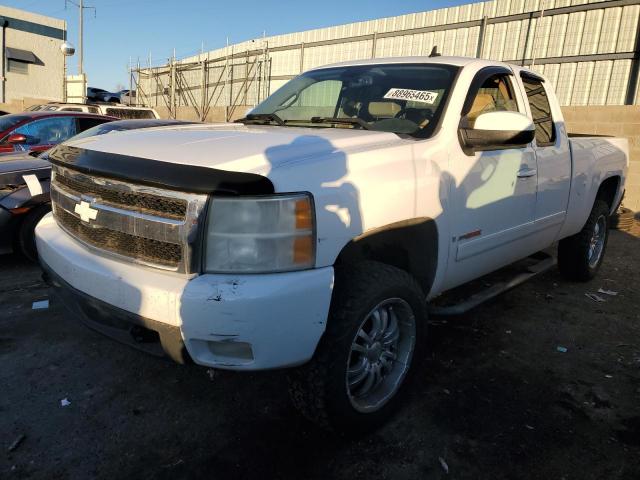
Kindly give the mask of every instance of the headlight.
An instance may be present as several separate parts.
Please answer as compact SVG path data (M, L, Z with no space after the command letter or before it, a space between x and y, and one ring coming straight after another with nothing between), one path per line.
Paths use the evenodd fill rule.
M294 194L265 197L212 197L208 215L208 228L206 241L205 268L207 272L259 273L298 270L312 268L315 263L315 221L311 196L307 194Z

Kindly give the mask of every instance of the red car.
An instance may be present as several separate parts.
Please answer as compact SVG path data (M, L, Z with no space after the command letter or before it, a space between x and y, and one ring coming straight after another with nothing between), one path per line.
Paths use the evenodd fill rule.
M55 145L64 141L77 134L102 123L119 120L115 117L79 112L54 112L36 111L5 115L0 117L0 154L24 151L29 152L41 152L47 150Z

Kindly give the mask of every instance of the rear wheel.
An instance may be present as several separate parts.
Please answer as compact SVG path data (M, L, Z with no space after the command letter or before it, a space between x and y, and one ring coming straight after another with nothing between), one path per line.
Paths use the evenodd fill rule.
M560 241L558 251L558 264L561 274L570 280L585 281L591 280L597 273L603 261L609 234L609 204L597 199L583 229L577 234Z
M344 267L336 272L336 286L327 328L312 362L289 373L291 395L294 404L304 415L319 425L335 430L354 433L375 428L389 417L400 401L414 364L426 318L424 295L414 279L402 270L375 262L368 262L354 266Z

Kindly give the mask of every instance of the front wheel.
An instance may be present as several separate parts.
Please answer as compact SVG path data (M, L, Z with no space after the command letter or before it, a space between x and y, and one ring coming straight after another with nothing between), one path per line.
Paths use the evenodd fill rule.
M420 341L426 320L426 310L424 296L418 284L409 274L396 268L376 262L366 263L344 267L336 271L336 282L327 329L311 362L289 373L290 391L294 405L308 418L321 426L338 431L355 433L375 428L389 417L400 401L422 342Z
M560 241L558 249L558 265L561 273L566 279L581 281L588 281L595 277L603 261L609 234L609 205L601 200L596 200L585 225L579 233Z
M26 214L20 226L15 239L17 248L26 258L33 262L37 261L38 257L35 238L35 229L40 220L48 213L51 211L51 205L47 203L34 208L30 212Z

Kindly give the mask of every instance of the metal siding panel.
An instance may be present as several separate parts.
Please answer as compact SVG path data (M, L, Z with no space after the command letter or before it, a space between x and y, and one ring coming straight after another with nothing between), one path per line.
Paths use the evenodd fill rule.
M505 44L503 52L503 60L512 60L517 58L518 45L520 33L521 25L521 21L515 21L511 22L508 22L507 25L505 37Z
M595 63L594 70L591 83L589 99L589 105L602 105L606 104L607 94L613 66L613 61L599 61Z
M459 7L458 17L458 21L461 22L465 22L471 20L472 4L467 4Z
M623 105L625 101L631 65L631 60L615 60L613 65L606 104L609 105Z
M511 3L509 12L511 13L509 14L519 14L524 12L525 10L525 0L512 0Z
M481 54L481 58L487 59L490 58L493 42L495 26L492 24L488 24L485 33L485 40L483 44L483 48Z
M598 43L602 25L602 21L604 14L604 10L594 10L586 13L584 30L580 50L580 54L583 55L593 54L597 53Z
M495 24L494 26L493 37L489 56L488 58L499 61L503 59L504 46L505 42L507 24L502 23L500 24Z
M493 1L484 2L484 6L482 16L486 16L490 18L495 17L496 15L497 5L495 0L491 0Z
M456 23L458 22L459 14L459 7L451 7L446 9L447 12L446 19L447 24Z
M436 11L430 11L426 13L425 18L425 26L434 26L436 23Z
M547 52L552 24L552 17L543 17L541 20L536 18L535 36L530 56L533 58L543 58L547 57Z
M554 89L555 91L557 86L560 67L560 64L545 64L545 76Z
M455 30L456 37L455 44L455 55L460 56L465 56L467 51L467 44L469 33L469 29L465 28Z
M441 51L443 55L453 55L455 51L455 47L456 31L454 30L447 30L445 33L444 45Z
M563 52L563 56L573 56L578 54L579 52L585 20L586 12L577 12L569 15L567 29L564 43Z
M520 21L520 31L519 36L517 40L517 45L516 58L519 59L529 58L532 45L535 25L535 21L532 19L529 19Z
M568 15L565 14L561 15L552 16L552 23L546 55L548 57L557 57L562 55L563 47L565 39L565 35L567 28L567 23Z
M471 4L471 11L469 20L478 20L482 19L483 15L484 3L480 2L481 3L477 3Z
M424 37L422 46L422 50L421 54L424 55L428 55L431 51L433 49L435 36L434 32L429 32L425 34L424 33Z
M576 76L571 101L571 105L584 105L588 104L591 84L594 67L594 62L580 62L577 67Z
M479 40L480 27L471 27L468 31L468 36L467 40L466 49L464 55L470 57L475 57L477 53L478 42Z
M617 45L616 52L629 52L634 50L640 7L639 5L631 5L623 8Z
M509 14L509 12L511 1L509 0L496 0L496 10L495 15L496 17L505 16Z
M434 46L438 48L438 52L442 53L444 48L445 40L445 31L437 31L439 32L434 32Z
M574 81L577 67L576 63L566 63L560 65L560 69L556 91L560 104L564 106L570 104Z
M620 23L620 20L622 12L622 8L618 7L613 8L604 9L604 16L601 29L601 33L597 53L610 53L615 51Z

